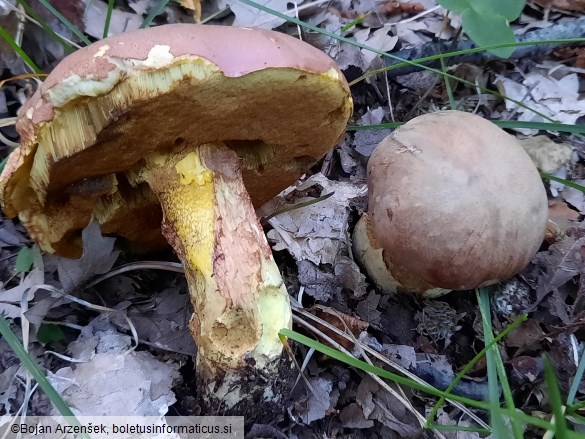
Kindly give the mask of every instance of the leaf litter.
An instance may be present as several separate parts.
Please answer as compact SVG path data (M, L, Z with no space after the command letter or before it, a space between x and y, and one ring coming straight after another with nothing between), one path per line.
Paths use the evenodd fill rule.
M84 291L83 286L96 275L108 273L121 257L111 240L90 227L84 233L84 258L74 262L50 256L38 257L31 272L13 278L14 256L28 242L22 227L4 219L0 224L2 286L0 312L16 323L23 313L31 324L29 348L57 381L65 377L74 382L65 391L73 407L89 411L84 394L103 402L99 410L107 410L107 396L97 393L104 382L91 383L89 374L99 372L128 391L118 397L137 412L166 411L175 399L172 388L180 364L195 350L186 326L190 312L183 281L175 275L157 285L147 273L122 274ZM356 218L366 207L365 165L374 148L391 130L365 130L346 135L323 174L315 173L274 200L260 214L265 216L283 207L335 193L327 200L279 214L267 221L268 237L279 259L291 293L307 304L323 304L356 321L357 333L370 334L370 341L395 362L424 376L437 386L448 382L482 340L474 300L464 295L445 296L444 325L428 326L428 317L432 305L409 298L383 295L375 289L352 259L350 237ZM504 360L518 381L514 394L532 411L543 406L540 352L548 349L555 365L562 371L561 384L565 389L575 369L573 341L583 341L582 322L585 317L585 285L583 269L583 194L557 183L550 183L552 231L546 245L523 274L494 295L494 328L502 329L521 312L530 311L532 317L503 343ZM419 431L418 423L394 397L367 377L314 354L307 362L306 374L314 392L298 388L296 403L287 408L299 424L288 426L289 438L326 433L328 428L354 430L355 437L409 437ZM431 0L412 2L378 2L371 0L344 0L333 2L278 2L263 0L262 4L335 32L359 18L344 33L362 43L387 52L429 44L434 38L451 39L461 21L454 15L445 23L446 11ZM472 68L471 81L490 86L498 83L503 93L563 123L580 123L583 115L582 72L553 60L519 60L513 67L497 62L489 66L458 66L449 71L462 77ZM446 94L441 82L423 71L400 77L388 87L383 75L373 75L355 86L355 124L367 125L396 120L446 107ZM535 136L524 140L540 170L582 182L582 158L575 153L578 137L518 129L520 136ZM219 23L274 28L298 36L298 28L233 0L202 1L202 19L217 13ZM329 53L352 79L384 63L376 54L310 31L300 36ZM494 99L471 88L454 88L462 108L488 117L538 121L543 119L520 106ZM16 361L0 339L0 409L11 413L22 401L22 388L16 377ZM107 10L102 2L71 1L69 18L93 38L101 38ZM129 0L114 7L110 35L139 27L157 2L150 0ZM45 321L55 321L81 329L65 331L60 351L87 362L68 364L42 352L59 346L42 346L34 334ZM23 47L46 70L65 54L61 45L49 43L40 29L29 25ZM169 2L156 23L192 21L198 2ZM2 94L6 114L25 100L22 80L18 86L3 87ZM523 16L513 27L518 32L549 25L560 16L555 10L548 18ZM471 425L466 417L446 406L438 412L438 422L449 425ZM80 295L83 299L115 310L96 316L95 310L57 294L51 288ZM13 74L26 72L24 64L2 45L0 59ZM144 345L156 347L156 357L145 351L130 350L128 317ZM49 14L45 16L50 26L68 39L76 40L70 31ZM479 363L473 372L480 388L484 384L485 366ZM3 9L1 19L16 25L14 10ZM414 393L406 395L423 412L427 404ZM445 437L478 437L474 432L443 433ZM143 392L136 391L151 375L155 378ZM13 128L2 128L2 133L14 137ZM553 2L558 10L566 9L564 2Z

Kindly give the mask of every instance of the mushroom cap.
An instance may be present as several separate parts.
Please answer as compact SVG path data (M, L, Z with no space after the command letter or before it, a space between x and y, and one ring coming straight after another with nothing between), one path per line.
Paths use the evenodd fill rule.
M369 216L371 231L376 241L375 245L382 248L384 262L391 276L408 290L421 292L434 288L465 290L500 282L519 272L527 265L542 243L548 217L546 192L536 168L516 139L490 122L472 114L455 111L444 111L417 117L397 129L379 144L368 162Z
M253 202L257 207L288 186L338 142L353 109L348 86L340 70L328 56L304 42L280 33L258 29L186 24L175 24L140 30L101 40L70 55L56 67L22 109L17 122L22 144L11 155L0 179L0 200L6 214L11 217L19 215L33 238L46 250L69 256L80 254L80 231L94 216L109 233L137 241L147 247L165 243L160 233L161 212L156 199L147 188L138 188L128 173L139 165L144 156L155 151L194 147L205 143L222 142L233 149L241 156L243 178ZM127 219L133 217L135 224L129 225Z

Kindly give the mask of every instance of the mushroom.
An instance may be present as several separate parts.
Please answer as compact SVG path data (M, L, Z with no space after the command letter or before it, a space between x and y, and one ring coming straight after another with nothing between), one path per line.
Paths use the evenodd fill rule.
M4 211L10 218L17 215L43 250L75 258L82 252L81 231L93 217L100 223L103 233L120 237L145 249L160 248L163 235L184 265L194 312L189 326L198 347L197 364L198 395L203 404L218 413L246 414L260 410L257 404L277 403L287 385L282 375L290 374L290 359L284 354L278 331L292 324L288 295L253 207L262 204L292 183L339 141L353 108L347 82L334 62L319 50L292 37L272 31L207 25L175 24L132 32L101 40L68 56L57 66L23 108L16 125L21 137L20 147L12 153L0 178L0 196Z
M394 292L399 285L409 291L434 296L449 290L466 290L497 283L507 279L525 268L542 244L548 217L546 192L536 167L516 139L490 122L472 114L456 111L445 111L420 116L400 127L378 145L368 162L368 213L361 218L354 231L354 252L376 284L383 290Z

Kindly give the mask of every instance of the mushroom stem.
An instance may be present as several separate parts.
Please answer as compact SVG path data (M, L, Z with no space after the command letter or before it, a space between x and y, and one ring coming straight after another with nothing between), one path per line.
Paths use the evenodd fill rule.
M198 346L197 364L200 396L202 392L223 402L226 410L250 396L257 400L253 393L265 392L270 383L253 390L254 384L249 382L251 373L260 374L270 380L283 357L283 347L278 335L280 328L291 327L292 320L288 295L242 179L238 155L222 144L207 144L180 152L158 153L148 156L139 178L147 182L160 200L164 216L162 227L163 234L183 261L191 298L195 311L189 326ZM247 380L246 389L241 388L243 380Z

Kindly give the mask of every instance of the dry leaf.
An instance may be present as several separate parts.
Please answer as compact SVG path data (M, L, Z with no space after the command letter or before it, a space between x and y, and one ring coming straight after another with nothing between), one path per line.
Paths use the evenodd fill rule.
M533 260L534 267L540 269L537 279L536 286L536 300L533 306L533 310L551 292L558 289L579 274L583 263L581 249L585 244L585 237L576 237L574 233L560 241L550 246L547 251L539 252Z
M520 144L529 155L539 170L546 173L554 172L566 164L570 161L573 148L567 144L554 142L548 137L544 135L540 135L520 140Z
M362 332L368 329L368 323L360 320L359 319L325 307L319 306L314 306L314 314L321 319L345 333L350 332L353 337L357 339ZM322 325L316 322L312 323L322 332L347 349L351 349L354 343L350 341L351 337L349 339L341 336ZM321 341L324 343L330 345L327 341Z
M287 21L266 12L262 11L255 7L243 3L237 0L219 0L218 5L219 9L224 9L229 6L235 17L233 26L254 27L269 29L274 29ZM288 2L280 0L257 0L258 4L277 11L284 14L288 13ZM302 1L297 1L297 5L301 5Z
M202 0L179 0L180 5L185 8L190 10L193 11L193 16L196 23L199 23L201 20L202 8L201 4Z
M88 3L83 18L85 26L85 33L95 38L99 39L103 38L103 33L108 10L107 2L99 2L93 1ZM141 27L143 21L142 17L136 14L122 11L113 8L111 16L108 36L112 36L138 29Z
M414 15L422 12L426 9L422 4L418 3L404 3L400 1L391 1L386 3L381 7L380 11L388 15L396 15L401 14Z
M83 251L83 255L79 260L75 260L59 257L57 263L59 278L66 293L70 293L93 276L108 272L114 264L120 252L113 249L116 238L102 237L98 222L93 221L82 231Z
M178 364L160 361L148 352L127 351L131 342L128 336L117 333L104 315L96 319L83 329L77 341L70 345L69 349L77 358L87 358L87 362L60 369L49 377L54 386L77 415L111 416L123 414L141 416L159 416L166 413L168 409L176 400L172 389L174 380L179 379Z
M535 110L553 119L565 124L574 125L580 117L585 116L585 100L580 98L579 89L579 77L575 72L558 79L548 76L548 72L562 65L550 62L545 64L546 69L536 69L526 74L521 85L508 78L499 76L496 82L497 87L505 96L514 100L523 102L526 107L521 107L510 100L506 100L506 108L510 111L515 111L519 113L518 120L533 122L548 122L542 117L527 108ZM514 130L526 135L536 134L539 130L532 129L518 128Z
M301 420L307 425L314 421L324 418L331 410L332 405L331 396L333 385L331 379L327 378L316 377L309 380L312 390L307 390L309 394L309 398L304 407L297 406Z
M543 7L548 7L561 10L572 11L585 11L585 0L534 0L535 3Z

